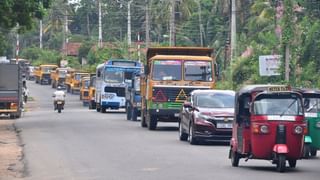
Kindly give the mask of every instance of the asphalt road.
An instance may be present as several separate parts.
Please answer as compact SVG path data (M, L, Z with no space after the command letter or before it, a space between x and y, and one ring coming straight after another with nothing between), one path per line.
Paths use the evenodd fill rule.
M151 131L140 127L140 122L127 121L124 113L115 111L104 114L98 113L83 106L79 100L79 96L68 94L65 109L61 114L53 111L52 100L51 96L54 90L49 86L41 86L32 82L28 82L30 94L35 100L29 103L30 107L23 117L16 121L17 128L21 130L21 137L24 148L26 171L24 179L38 180L160 180L223 179L283 180L306 179L311 180L320 178L320 158L298 161L296 169L289 169L284 173L278 173L270 162L262 160L250 160L246 163L241 158L239 168L232 167L228 155L229 146L213 144L199 145L192 145L178 140L177 124L160 124L156 131Z

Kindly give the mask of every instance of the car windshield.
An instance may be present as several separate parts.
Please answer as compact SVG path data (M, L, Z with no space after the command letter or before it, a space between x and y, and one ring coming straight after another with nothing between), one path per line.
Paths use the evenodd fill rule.
M316 113L320 111L320 99L318 98L308 98L304 100L304 104L305 112L307 112Z
M286 115L303 115L303 111L301 106L301 102L299 98L298 98L294 95L287 95L283 96L279 95L262 95L257 97L253 103L254 105L254 113L257 115L281 115L279 116Z
M124 74L123 69L119 68L114 68L108 67L105 69L104 76L104 81L108 83L123 83L124 81Z
M235 96L231 94L219 93L215 93L209 94L211 93L205 93L207 94L202 94L196 95L195 102L196 106L200 107L209 108L234 108L234 106Z
M155 60L153 64L153 68L152 79L155 80L181 80L181 60Z
M212 73L211 62L205 61L185 61L184 66L185 70L184 77L185 80L196 81L212 81Z

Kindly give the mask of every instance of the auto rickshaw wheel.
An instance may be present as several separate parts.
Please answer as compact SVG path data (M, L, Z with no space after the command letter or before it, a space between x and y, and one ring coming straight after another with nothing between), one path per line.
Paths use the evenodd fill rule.
M312 157L313 155L313 157L317 155L317 149L315 148L311 148L310 153Z
M303 150L303 157L307 159L310 157L310 145L309 144L305 144Z
M290 159L292 160L288 160L290 168L295 168L296 166L296 164L297 160L295 159Z
M232 166L234 167L238 167L240 158L239 154L235 151L232 151L232 149L230 149L231 161Z
M285 155L281 154L278 155L277 167L277 171L280 172L284 172L285 170L286 163L286 159Z

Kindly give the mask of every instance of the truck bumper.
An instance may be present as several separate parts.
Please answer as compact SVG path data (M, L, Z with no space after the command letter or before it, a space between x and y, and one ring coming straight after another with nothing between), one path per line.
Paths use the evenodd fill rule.
M150 109L148 110L150 114L150 115L154 115L158 117L158 121L165 122L179 122L179 118L180 110L178 109Z

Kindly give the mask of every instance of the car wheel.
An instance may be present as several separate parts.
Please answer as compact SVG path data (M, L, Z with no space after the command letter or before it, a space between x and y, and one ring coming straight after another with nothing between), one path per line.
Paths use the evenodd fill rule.
M180 122L179 125L179 139L182 141L187 141L188 139L188 134L184 132L182 126Z
M198 143L194 135L193 124L190 124L189 129L189 135L188 139L190 144L194 145L198 144Z

